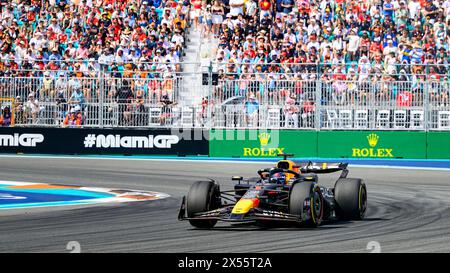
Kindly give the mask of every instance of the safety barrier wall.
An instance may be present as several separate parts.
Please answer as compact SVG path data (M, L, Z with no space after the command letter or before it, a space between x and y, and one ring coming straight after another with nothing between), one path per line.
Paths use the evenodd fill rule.
M104 154L137 155L196 156L252 158L274 158L281 153L291 153L300 158L346 158L381 159L450 159L450 132L390 131L322 131L300 130L264 130L182 129L178 128L166 129L159 128L153 129L105 129L83 128L0 127L0 153L71 154Z
M175 156L198 155L208 156L209 152L208 137L209 132L206 130L194 129L147 129L143 130L131 129L98 129L76 128L42 128L34 127L30 128L12 127L0 127L0 153L54 154L108 154L131 155L171 155Z
M318 132L318 157L331 158L381 158L386 159L391 158L426 159L426 132L420 132L386 131L377 131L373 132L369 131L331 131L327 132Z
M329 131L275 130L210 130L210 157L236 157L245 158L276 157L278 153L292 153L299 158L315 157L320 158L346 158L381 159L450 159L450 133L446 132L391 131Z
M450 159L450 133L448 132L428 132L427 135L427 158L434 159Z

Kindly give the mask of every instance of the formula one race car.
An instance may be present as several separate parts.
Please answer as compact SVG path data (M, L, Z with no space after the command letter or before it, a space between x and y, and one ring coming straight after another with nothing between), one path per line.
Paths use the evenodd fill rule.
M367 189L361 178L347 178L348 172L347 163L316 163L310 162L298 165L287 158L294 155L280 154L285 158L278 162L274 168L262 169L258 171L259 177L246 179L237 175L231 179L237 182L233 190L221 191L219 185L213 180L195 182L191 187L187 196L183 197L178 217L179 220L188 220L192 226L200 228L213 228L218 221L238 223L247 222L265 226L274 222L286 222L301 226L316 227L320 225L323 220L335 219L340 220L360 220L364 218L367 206ZM337 172L342 171L340 177L335 183L334 188L326 188L318 184L318 174Z

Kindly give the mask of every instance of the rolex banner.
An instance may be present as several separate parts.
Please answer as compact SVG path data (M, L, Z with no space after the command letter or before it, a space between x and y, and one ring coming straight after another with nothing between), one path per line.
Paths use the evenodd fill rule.
M389 159L394 158L417 159L424 159L427 155L427 132L397 131L322 131L318 133L318 157L325 158L350 158L373 159Z
M282 153L289 153L301 158L313 157L317 157L317 132L313 131L276 130L258 130L211 130L209 135L210 139L210 156L215 157L265 158L273 158Z
M427 132L401 131L320 131L282 130L258 130L210 130L210 157L264 158L274 158L281 153L294 154L296 158L349 158L372 159L422 159L427 158ZM449 158L450 154L446 154L439 158Z

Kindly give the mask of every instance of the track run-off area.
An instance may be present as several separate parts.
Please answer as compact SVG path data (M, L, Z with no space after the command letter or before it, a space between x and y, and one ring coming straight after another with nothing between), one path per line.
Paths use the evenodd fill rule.
M0 209L0 252L68 252L67 245L75 240L80 246L82 252L367 252L368 243L374 241L379 243L382 252L450 252L450 171L442 169L386 168L376 168L350 165L350 176L364 179L368 192L368 209L365 220L352 222L335 222L325 224L316 229L286 227L265 229L249 225L232 226L227 223L219 223L213 230L202 230L191 227L187 221L178 221L177 216L182 196L186 195L192 182L209 178L216 180L223 190L232 189L231 175L254 176L259 168L270 167L272 162L229 162L219 161L138 159L130 157L116 158L86 157L0 156L0 180L107 189L126 189L145 192L156 192L170 195L164 199L135 202L116 202L28 208ZM319 182L326 186L333 186L337 174L320 175Z

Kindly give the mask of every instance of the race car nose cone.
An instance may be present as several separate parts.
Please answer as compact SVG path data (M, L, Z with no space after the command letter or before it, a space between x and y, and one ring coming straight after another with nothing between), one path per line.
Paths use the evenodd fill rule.
M258 206L259 204L259 199L255 198L253 199L241 199L234 207L232 211L232 214L245 214L249 212L250 210L251 209Z

